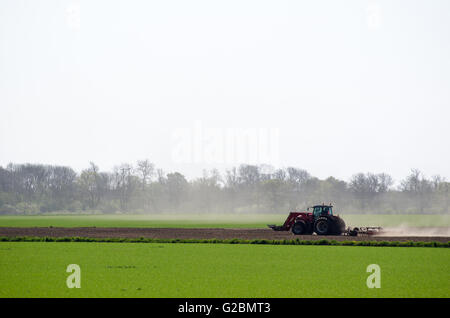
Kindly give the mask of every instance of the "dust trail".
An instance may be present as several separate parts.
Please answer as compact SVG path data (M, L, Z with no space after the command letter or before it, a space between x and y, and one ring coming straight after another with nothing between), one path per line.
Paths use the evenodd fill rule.
M450 237L450 227L413 227L403 224L395 227L387 227L383 228L382 232L376 236L431 236Z

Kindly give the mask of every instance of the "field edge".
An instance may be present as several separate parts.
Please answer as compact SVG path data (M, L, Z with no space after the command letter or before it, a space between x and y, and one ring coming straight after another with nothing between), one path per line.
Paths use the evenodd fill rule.
M78 242L115 243L184 243L221 244L255 244L278 245L317 245L340 246L360 246L383 247L427 247L450 248L450 241L446 242L439 242L433 241L429 242L413 241L350 241L341 241L324 239L318 240L302 240L298 239L284 240L278 240L256 239L251 240L239 239L174 239L152 238L103 238L81 237L45 237L23 236L0 236L0 242Z

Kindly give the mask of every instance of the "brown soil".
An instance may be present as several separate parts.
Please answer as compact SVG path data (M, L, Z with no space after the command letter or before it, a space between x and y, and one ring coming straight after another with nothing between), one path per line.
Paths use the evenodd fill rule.
M341 241L346 240L358 241L362 240L389 241L420 241L425 242L429 241L448 242L450 238L446 236L375 236L360 235L356 237L346 236L333 236L301 235L297 236L288 231L274 231L270 229L233 229L211 228L106 228L84 227L76 228L50 227L35 227L31 228L19 227L0 227L0 236L21 236L76 237L109 238L137 238L141 237L150 238L179 239L251 239L261 239L280 240L287 239L314 240L324 239Z

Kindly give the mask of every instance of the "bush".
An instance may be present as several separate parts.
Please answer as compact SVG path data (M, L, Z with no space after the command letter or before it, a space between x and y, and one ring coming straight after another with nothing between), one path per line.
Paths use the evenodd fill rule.
M30 214L38 214L40 211L40 207L35 203L31 203L21 202L16 205L16 208L19 213Z
M70 212L77 212L82 211L82 209L83 207L81 202L76 200L74 201L73 201L68 205L67 210Z
M15 206L9 204L5 204L1 206L0 210L0 214L15 214L19 213Z
M101 202L98 208L99 211L104 214L107 213L114 213L120 211L120 206L118 202L111 200L109 200L105 202Z

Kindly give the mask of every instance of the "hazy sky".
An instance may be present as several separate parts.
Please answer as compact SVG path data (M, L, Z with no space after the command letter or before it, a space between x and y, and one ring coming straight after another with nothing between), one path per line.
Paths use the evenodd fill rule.
M243 161L267 162L277 167L298 166L321 178L331 175L345 179L357 172L388 172L397 180L406 176L411 168L419 168L428 176L440 174L450 179L450 4L449 0L413 1L289 1L207 0L113 1L109 0L71 1L37 1L1 0L0 6L0 165L26 162L69 165L80 171L93 161L106 171L121 163L147 158L166 171L178 170L190 177L198 176L204 168L218 167L222 169Z

